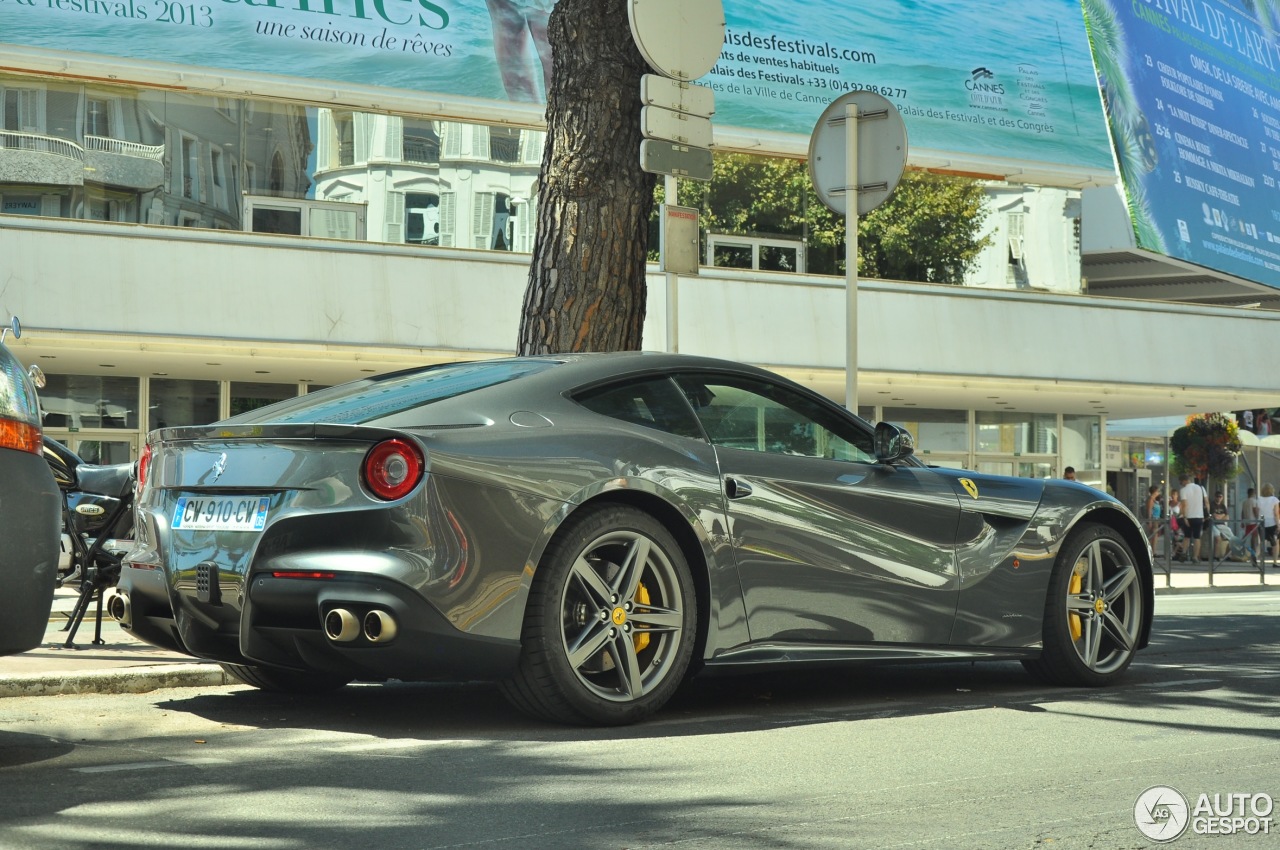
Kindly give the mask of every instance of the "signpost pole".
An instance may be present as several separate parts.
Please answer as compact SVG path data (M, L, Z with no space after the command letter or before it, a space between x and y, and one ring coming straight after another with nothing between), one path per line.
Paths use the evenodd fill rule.
M667 351L674 353L679 353L678 298L679 274L668 271L666 275L666 329ZM664 175L664 193L667 204L678 204L677 185L677 179L672 175ZM666 222L661 222L665 229Z
M856 414L858 409L857 388L858 349L857 294L858 279L857 266L858 225L859 216L858 195L858 137L859 105L851 99L845 104L846 178L845 204L846 215L846 408Z

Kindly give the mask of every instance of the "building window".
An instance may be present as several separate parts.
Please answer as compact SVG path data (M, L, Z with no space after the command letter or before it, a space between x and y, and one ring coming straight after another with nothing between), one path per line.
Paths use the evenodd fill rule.
M1102 454L1101 435L1101 417L1093 415L1064 415L1062 419L1061 453L1064 464L1072 466L1076 469L1078 478L1088 483L1101 483Z
M406 221L405 241L409 243L440 245L440 198L437 194L407 193L405 197Z
M20 132L33 133L43 133L41 101L42 90L36 88L14 87L6 87L2 90L3 102L3 129Z
M1056 430L1057 414L1026 413L1011 411L977 411L975 419L975 449L979 453L1014 455L1031 454L1057 454L1058 444Z
M51 429L67 429L73 432L88 429L134 429L138 428L139 380L135 378L71 375L47 375L47 384L40 394L41 405L45 413L43 427Z
M282 155L277 151L271 159L268 177L268 183L267 190L269 194L276 195L282 195L284 188L284 163Z
M230 386L230 415L233 416L248 412L298 395L297 385L265 382L245 382L231 381Z
M520 139L521 131L512 127L490 126L489 132L490 157L494 162L511 163L520 162Z
M911 433L915 441L917 452L922 454L943 453L969 453L969 441L968 411L909 407L886 407L883 412L883 420L902 426Z
M337 144L337 165L341 167L353 165L355 161L354 130L354 123L353 112L335 112L333 116L335 136Z
M86 101L86 114L85 131L86 135L91 135L110 138L112 134L110 118L110 102L107 98L95 97L89 97Z
M149 384L149 405L146 429L209 424L219 419L219 382L210 380L192 380L161 378L151 378Z
M180 151L178 180L180 196L193 200L200 200L200 177L199 140L194 137L183 134L180 137Z
M210 174L213 190L212 203L220 209L227 209L226 167L223 153L218 147L210 148Z

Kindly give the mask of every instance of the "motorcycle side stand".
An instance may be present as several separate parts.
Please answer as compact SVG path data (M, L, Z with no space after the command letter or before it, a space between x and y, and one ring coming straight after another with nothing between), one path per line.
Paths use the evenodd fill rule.
M95 634L91 645L98 646L106 645L101 635L104 600L104 596L107 588L98 581L98 569L93 569L87 577L82 580L77 603L64 629L69 633L62 647L68 649L76 649L74 642L75 635L87 612L90 604L96 596Z

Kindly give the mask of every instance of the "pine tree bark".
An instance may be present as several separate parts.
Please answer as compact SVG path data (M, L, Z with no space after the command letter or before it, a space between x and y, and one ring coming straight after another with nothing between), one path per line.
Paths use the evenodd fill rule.
M648 70L630 34L625 0L559 0L549 19L548 34L553 53L553 75L547 102L547 132L537 204L537 227L517 346L519 355L640 349L646 305L645 268L648 228L656 177L639 169L641 76Z

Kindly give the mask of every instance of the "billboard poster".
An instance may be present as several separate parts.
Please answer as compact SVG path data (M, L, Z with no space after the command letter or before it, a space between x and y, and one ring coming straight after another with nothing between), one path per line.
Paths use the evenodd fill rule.
M1280 76L1280 12L1273 4L1226 0L1084 0L1088 30L1138 247L1280 288Z
M716 126L808 136L826 104L848 91L867 88L892 100L905 116L912 147L1112 171L1112 160L1078 0L1047 0L998 8L965 0L889 0L852 7L842 0L812 0L779 5L725 0L727 39L719 63L701 82L716 89ZM554 0L491 0L461 4L453 0L0 0L0 41L27 46L497 100L541 101L551 59L545 25Z

